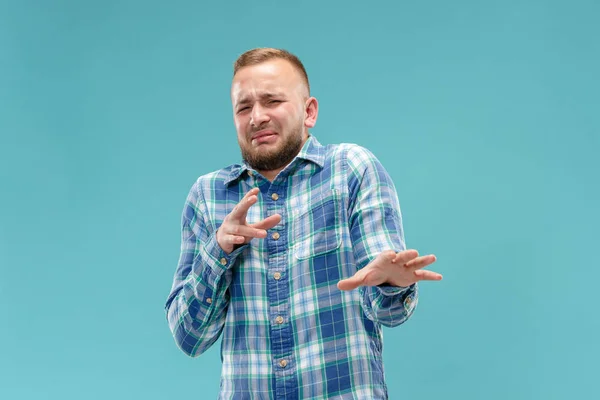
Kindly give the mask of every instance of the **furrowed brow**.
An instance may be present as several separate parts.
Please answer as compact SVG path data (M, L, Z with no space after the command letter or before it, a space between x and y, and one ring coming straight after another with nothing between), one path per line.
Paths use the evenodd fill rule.
M260 95L261 98L269 99L274 98L279 98L283 97L283 94L278 92L268 92Z

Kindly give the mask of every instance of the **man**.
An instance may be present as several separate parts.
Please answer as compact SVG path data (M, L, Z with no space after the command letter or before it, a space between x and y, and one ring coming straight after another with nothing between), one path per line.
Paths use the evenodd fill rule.
M231 93L235 125L243 162L200 177L191 188L183 211L181 253L172 288L166 304L169 325L178 346L189 356L200 356L222 335L222 373L219 399L384 399L388 397L382 361L382 326L398 326L409 318L417 303L417 282L421 280L440 280L442 275L422 269L435 261L435 255L419 256L416 250L405 250L400 208L393 183L384 168L368 150L352 144L322 146L309 131L317 122L318 102L311 94L306 71L298 58L286 51L275 49L255 49L242 54L235 64Z

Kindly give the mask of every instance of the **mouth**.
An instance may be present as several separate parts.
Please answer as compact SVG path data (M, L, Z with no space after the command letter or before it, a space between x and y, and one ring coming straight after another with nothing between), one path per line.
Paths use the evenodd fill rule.
M269 130L262 130L252 135L251 140L252 144L259 144L266 143L270 142L276 138L277 134L275 131Z

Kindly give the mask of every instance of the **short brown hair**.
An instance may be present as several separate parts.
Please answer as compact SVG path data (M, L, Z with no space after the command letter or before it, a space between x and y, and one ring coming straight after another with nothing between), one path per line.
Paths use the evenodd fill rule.
M255 65L274 59L283 59L289 62L300 72L304 79L310 94L310 86L307 73L302 63L298 57L286 50L274 48L256 48L247 51L238 57L234 64L234 75L243 67Z

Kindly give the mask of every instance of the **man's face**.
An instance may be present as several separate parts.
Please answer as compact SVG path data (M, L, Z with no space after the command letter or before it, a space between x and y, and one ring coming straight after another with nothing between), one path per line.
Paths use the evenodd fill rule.
M238 140L243 158L255 169L261 171L270 171L280 169L289 163L299 152L307 137L307 131L303 128L311 126L305 123L307 99L309 100L307 87L300 73L287 60L275 59L256 65L245 67L239 70L233 79L231 93L235 124Z

